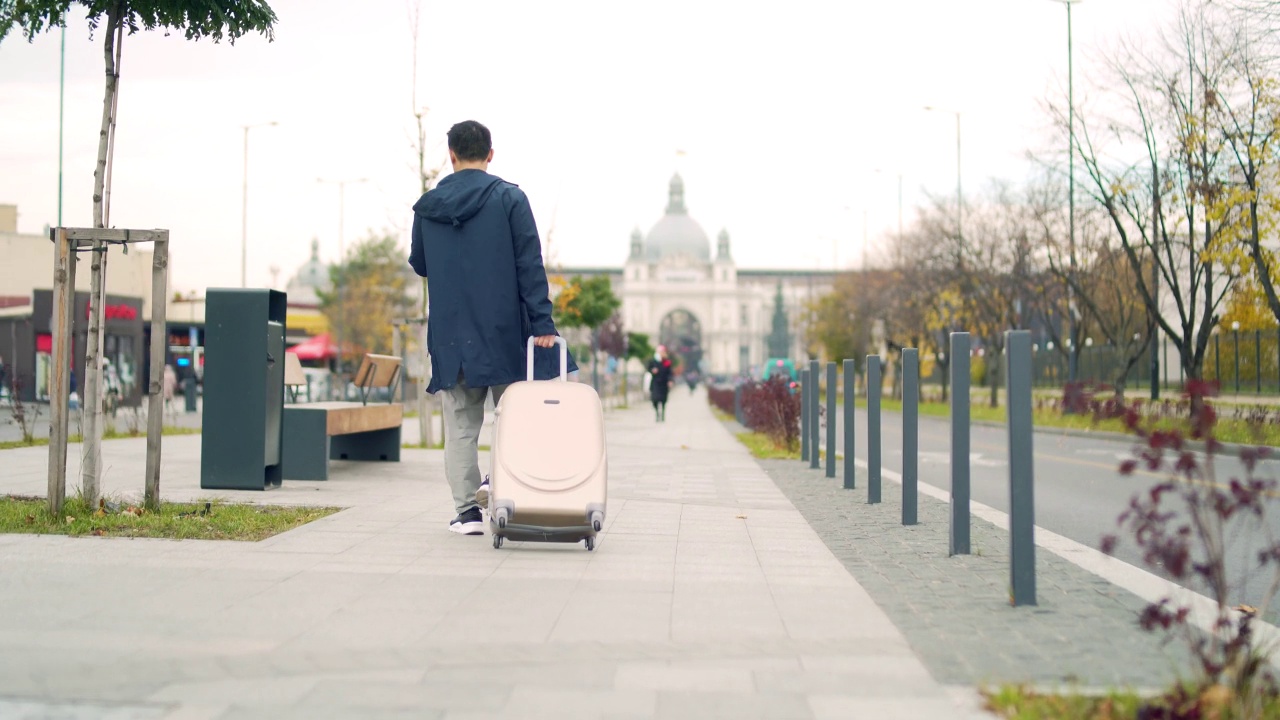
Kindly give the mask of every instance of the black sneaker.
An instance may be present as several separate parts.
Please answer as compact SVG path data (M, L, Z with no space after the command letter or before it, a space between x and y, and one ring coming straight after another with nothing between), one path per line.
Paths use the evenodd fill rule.
M484 535L484 525L481 510L477 507L473 507L456 516L449 526L449 530L455 533L467 535Z

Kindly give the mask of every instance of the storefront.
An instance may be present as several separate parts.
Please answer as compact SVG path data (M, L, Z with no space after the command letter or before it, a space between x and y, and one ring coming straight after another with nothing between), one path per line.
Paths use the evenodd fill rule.
M104 310L104 395L112 395L120 406L137 406L141 400L146 374L145 336L142 315L143 299L109 295ZM52 319L53 299L51 290L34 290L30 314L24 318L2 318L0 332L7 329L13 338L13 362L16 371L28 379L30 385L24 388L24 398L30 400L48 400L52 367ZM72 389L82 397L84 380L81 366L87 350L87 331L90 306L88 293L80 292L75 295L74 308L75 327L71 369ZM22 342L24 329L29 335L29 345Z

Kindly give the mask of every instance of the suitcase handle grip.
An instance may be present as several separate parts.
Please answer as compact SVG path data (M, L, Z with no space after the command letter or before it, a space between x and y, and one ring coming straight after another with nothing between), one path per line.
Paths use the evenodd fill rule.
M567 352L567 343L563 337L556 336L555 341L559 347L560 369L560 381L567 381L567 367L568 363ZM527 362L527 374L526 379L530 381L534 380L534 337L528 337L526 350Z

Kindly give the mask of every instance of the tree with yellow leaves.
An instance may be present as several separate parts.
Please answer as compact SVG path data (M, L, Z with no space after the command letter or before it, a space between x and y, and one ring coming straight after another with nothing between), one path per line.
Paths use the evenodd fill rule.
M1238 219L1232 209L1239 206L1231 178L1232 146L1216 120L1220 89L1231 75L1230 34L1222 32L1227 21L1212 8L1184 6L1153 48L1128 42L1106 62L1113 78L1103 93L1116 111L1111 114L1079 112L1074 147L1087 173L1086 191L1106 213L1131 271L1129 276L1158 327L1176 346L1186 378L1200 380L1212 335L1225 299L1242 270L1230 257L1238 235ZM1098 144L1108 137L1110 146Z
M392 320L405 317L412 311L415 299L412 290L417 280L403 260L407 254L390 233L371 233L348 250L345 259L330 268L331 289L318 292L322 312L341 339L339 368L365 353L390 353L392 349Z

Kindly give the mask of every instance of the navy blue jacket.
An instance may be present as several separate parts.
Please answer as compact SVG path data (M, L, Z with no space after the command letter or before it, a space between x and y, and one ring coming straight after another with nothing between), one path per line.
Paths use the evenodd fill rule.
M500 385L526 379L526 338L556 334L547 279L541 256L541 243L528 199L516 185L480 170L468 169L446 176L436 188L423 195L415 205L409 263L418 275L428 278L429 314L427 339L433 373L427 392L455 387L460 369L469 388ZM559 350L536 348L535 353L535 379L551 379L559 374ZM570 357L569 372L578 370Z

